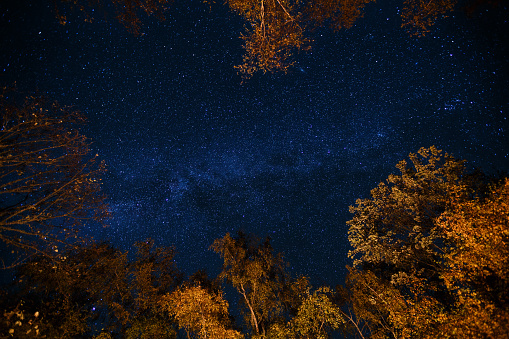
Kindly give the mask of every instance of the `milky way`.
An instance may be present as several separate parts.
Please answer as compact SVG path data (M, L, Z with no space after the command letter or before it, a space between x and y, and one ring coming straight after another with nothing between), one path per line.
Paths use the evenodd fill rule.
M241 62L241 21L218 4L211 11L200 1L176 2L165 23L147 20L142 37L133 37L115 22L85 23L74 17L65 27L57 24L49 5L3 5L1 26L4 33L0 68L4 84L15 82L21 91L41 91L53 99L81 110L90 120L84 131L93 141L93 149L107 162L109 171L103 181L113 215L109 229L87 228L91 234L127 248L135 241L153 237L159 245L176 245L179 265L189 274L200 268L217 271L218 258L207 249L214 239L239 229L272 238L276 250L284 252L294 273L311 275L317 283L338 284L343 280L348 248L346 222L350 216L347 208L395 170L396 163L421 147L434 145L489 171L509 169L507 116L509 92L507 73L505 24L487 26L491 19L485 15L470 21L461 15L441 21L428 36L420 39L408 37L399 27L397 8L383 8L374 3L352 29L334 33L322 29L315 32L312 52L297 54L295 67L288 74L258 75L243 85L232 66Z

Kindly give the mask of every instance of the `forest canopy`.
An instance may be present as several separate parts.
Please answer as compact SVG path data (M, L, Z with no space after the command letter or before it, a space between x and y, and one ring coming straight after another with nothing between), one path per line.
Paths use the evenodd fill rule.
M348 272L344 285L312 287L310 277L291 275L285 257L273 249L270 238L261 239L251 234L226 235L214 241L210 248L223 259L222 267L217 277L210 277L202 270L185 278L174 259L175 248L157 246L149 239L135 244L135 257L106 243L79 242L52 255L39 251L17 265L15 283L2 289L1 306L3 310L0 332L5 337L28 338L36 337L67 338L176 338L183 334L188 338L328 338L334 333L361 338L509 338L509 178L503 177L491 178L478 171L467 171L466 162L433 147L421 149L398 164L399 174L393 174L372 190L369 198L359 200L350 209L354 217L348 222L352 265L345 268ZM5 138L21 123L14 119L11 123L4 122L3 140L11 140L10 147L25 140ZM25 120L31 129L40 124L28 119L44 112L30 98L28 107L35 107ZM60 212L59 206L82 206L79 199L63 203L55 199L51 207ZM3 210L4 221L18 214L17 203ZM34 204L27 211L37 210L41 202L22 196L23 204ZM31 175L32 184L46 185L46 176ZM53 151L50 146L38 151L36 159L54 159L42 154ZM25 212L30 223L23 227L35 233L33 214ZM22 165L10 175L23 175L30 166ZM3 152L3 167L12 164L6 160L16 157ZM42 120L51 135L54 130L50 121ZM31 246L19 247L29 253ZM43 133L34 135L45 141ZM9 245L9 238L3 236L2 240ZM19 154L27 154L23 147Z

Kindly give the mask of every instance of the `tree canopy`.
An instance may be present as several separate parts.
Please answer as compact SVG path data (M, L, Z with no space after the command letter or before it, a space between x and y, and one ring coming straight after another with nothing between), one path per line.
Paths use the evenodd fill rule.
M1 291L0 306L3 310L0 328L1 337L32 338L177 338L184 332L187 338L254 338L326 339L334 332L361 338L507 338L509 331L509 178L490 178L478 171L468 171L466 163L434 147L422 148L397 164L398 174L392 174L371 191L371 197L360 199L351 209L348 237L352 246L349 257L353 260L343 287L311 286L309 277L291 275L282 254L275 252L270 240L239 232L237 236L226 235L215 240L210 248L224 260L220 272L213 280L200 270L185 280L174 260L174 247L158 247L151 239L134 243L133 256L106 243L98 243L89 239L58 248L65 239L76 236L82 222L103 218L107 212L95 175L102 171L93 158L85 160L88 150L86 140L72 125L80 116L55 104L48 106L30 96L22 107L4 104L0 146L2 182L1 240L31 253L17 264L15 282ZM238 303L231 302L232 293L237 295ZM244 321L236 321L234 315L241 315ZM22 235L9 240L12 233Z
M464 161L458 160L434 147L420 149L417 154L410 154L411 167L404 160L397 165L401 175L390 175L387 180L371 191L371 198L358 200L356 206L350 208L354 216L349 222L349 239L354 249L348 255L355 259L347 281L356 315L368 324L372 337L385 337L408 338L412 337L433 338L442 337L499 338L509 336L507 292L509 237L507 179L501 181L489 180L478 174L470 174L465 171Z
M235 67L244 79L248 79L258 72L287 72L294 63L297 52L310 50L312 41L312 30L321 27L328 27L334 31L351 28L364 14L364 8L375 0L313 0L309 1L293 0L228 0L223 3L234 13L245 21L245 31L239 33L243 42L244 53L241 63ZM165 14L171 7L171 0L138 0L134 1L122 0L103 1L99 0L53 0L58 20L63 24L67 23L66 13L75 8L85 14L85 20L91 22L94 18L94 10L112 8L115 16L119 22L136 35L141 33L140 12L164 21ZM401 9L401 26L410 36L421 37L429 33L436 22L448 16L459 7L456 0L405 0ZM483 4L498 5L498 1L473 1L468 7L462 7L464 12L472 13Z

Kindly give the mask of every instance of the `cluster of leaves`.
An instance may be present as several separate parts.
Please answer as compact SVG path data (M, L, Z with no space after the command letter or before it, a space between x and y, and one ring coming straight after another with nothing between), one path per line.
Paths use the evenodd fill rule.
M109 214L105 198L100 189L101 176L105 171L105 163L97 161L97 156L91 156L87 138L80 133L77 127L84 122L84 117L78 112L67 107L62 107L55 103L48 103L44 98L31 96L25 98L21 104L16 103L16 93L5 88L0 98L0 240L15 250L22 250L25 255L14 255L12 261L5 262L6 258L2 258L3 267L16 265L28 256L37 253L49 254L58 252L58 247L78 241L78 232L84 223L94 221L102 224Z
M244 18L247 22L246 33L241 35L244 42L245 53L243 57L243 63L236 67L244 77L249 78L257 71L268 72L282 71L286 72L293 63L291 57L295 50L303 50L308 49L310 40L304 36L302 26L301 14L296 11L301 2L294 0L264 0L260 1L254 0L228 0L227 3L230 8Z
M179 328L184 329L189 337L191 334L195 334L198 338L214 338L237 339L243 338L239 331L233 329L229 316L228 303L224 298L221 290L211 290L196 284L187 284L164 297L161 301L162 306L168 313L178 324Z
M432 1L422 0L405 0L401 16L402 18L402 28L406 29L409 34L412 35L421 37L430 32L430 27L433 26L437 19L447 17L448 13L452 12L457 3L457 0L436 0Z

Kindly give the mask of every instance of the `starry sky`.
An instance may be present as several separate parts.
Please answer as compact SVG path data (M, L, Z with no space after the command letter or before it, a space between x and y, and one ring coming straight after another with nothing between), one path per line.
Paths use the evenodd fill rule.
M396 163L421 147L434 145L487 171L509 170L509 93L507 8L478 13L471 19L460 13L440 21L425 38L412 38L400 29L399 7L392 2L371 4L353 28L335 33L323 28L313 32L312 51L295 56L296 65L286 74L261 74L242 84L233 66L242 62L241 34L244 22L219 3L210 8L199 0L175 1L163 22L146 18L140 38L133 36L111 18L86 24L78 14L71 14L66 26L59 25L49 1L3 1L0 5L0 80L3 86L16 82L19 91L44 93L50 98L79 109L90 121L82 130L93 142L92 148L109 166L103 182L113 216L105 230L89 224L86 231L98 239L108 239L126 250L133 242L153 237L158 245L176 245L178 266L188 274L205 267L213 276L220 267L220 258L208 249L214 239L240 230L270 237L276 250L284 253L293 273L310 276L315 284L342 284L349 247L345 222L351 218L348 208L358 198L367 197L371 188L395 171Z

